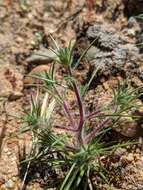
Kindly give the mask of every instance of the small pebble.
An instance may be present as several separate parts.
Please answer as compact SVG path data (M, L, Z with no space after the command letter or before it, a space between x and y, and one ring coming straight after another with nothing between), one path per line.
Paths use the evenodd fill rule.
M17 177L13 176L15 177L12 177L12 181L15 181L13 182L17 181Z
M132 153L129 153L127 157L126 156L126 160L129 162L132 162L134 159L134 157Z
M10 189L14 187L14 183L11 179L9 180L5 183L5 188L6 186L9 190Z

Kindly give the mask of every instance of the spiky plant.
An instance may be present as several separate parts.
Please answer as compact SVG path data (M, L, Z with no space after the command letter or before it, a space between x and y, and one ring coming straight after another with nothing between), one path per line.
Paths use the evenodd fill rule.
M142 87L135 89L133 89L129 83L130 82L126 83L128 82L126 81L122 82L118 82L117 88L115 89L113 89L113 101L116 106L116 109L119 111L125 111L133 108L137 108L139 106L141 106L137 104L137 99L141 96L142 92L139 92Z
M63 190L88 189L92 190L93 186L92 177L95 173L103 177L104 175L101 170L100 157L110 153L116 148L123 145L109 143L105 143L104 136L111 126L117 123L118 119L124 115L120 115L123 111L134 107L133 101L136 97L132 92L128 92L128 90L120 86L114 93L114 98L111 104L115 104L117 108L113 109L113 113L108 115L98 108L91 113L88 113L84 105L84 96L98 69L97 67L88 83L84 86L79 86L73 74L73 49L72 43L66 48L60 48L54 40L55 48L50 50L55 53L54 64L52 64L50 71L43 74L35 76L35 77L44 81L43 87L46 92L46 94L42 104L38 102L38 98L35 102L32 97L31 111L26 113L26 120L28 124L27 130L31 130L35 137L36 135L36 144L40 147L37 154L34 155L31 159L38 159L44 156L53 155L52 158L48 158L48 162L52 164L55 169L57 168L64 172L64 180L58 189ZM58 125L58 126L51 122L51 117L55 106L63 109L68 120L68 127ZM76 99L75 101L78 109L78 116L71 112L69 100L64 96L65 92L69 87L72 89L75 95ZM57 63L61 65L67 70L67 76L62 78L64 80L57 81L55 74L55 64ZM63 130L67 133L58 134L53 131L58 128L59 130ZM52 99L53 99L51 103L47 104L47 92ZM89 127L89 121L93 119L94 127ZM79 60L87 53L85 51Z

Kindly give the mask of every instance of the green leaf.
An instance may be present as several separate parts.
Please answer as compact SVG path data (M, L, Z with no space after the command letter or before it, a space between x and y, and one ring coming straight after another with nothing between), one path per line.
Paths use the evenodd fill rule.
M82 97L84 97L92 82L97 73L101 67L99 64L95 70L94 70L90 79L88 83L83 86L82 84L80 87L80 92Z
M80 88L80 94L82 98L84 96L87 89L87 85L81 85Z
M93 40L90 44L83 52L77 62L74 67L74 69L76 69L81 61L83 59L87 52L90 48L97 40L97 38Z
M71 184L76 176L72 175L74 170L76 166L76 162L75 164L74 162L70 169L67 175L66 176L66 177L63 182L61 188L60 186L60 190L68 190L70 189L67 189L67 186L69 188ZM68 181L70 178L70 183L68 183ZM71 174L73 178L72 179L71 181ZM76 171L78 171L77 169ZM65 187L66 186L66 189Z
M86 171L84 164L80 167L80 171L78 175L77 176L75 187L78 189L78 187L80 183L83 178L84 175Z
M78 170L75 170L70 178L68 183L67 184L64 188L63 190L71 190L72 189L72 185L74 181L77 176Z

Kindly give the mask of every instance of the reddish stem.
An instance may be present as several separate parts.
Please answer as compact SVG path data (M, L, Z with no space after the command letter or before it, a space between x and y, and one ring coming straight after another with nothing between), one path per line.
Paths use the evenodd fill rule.
M78 136L77 137L80 143L83 144L82 135L82 131L84 123L85 116L84 111L84 110L83 106L82 101L79 90L78 89L77 85L74 80L72 82L74 90L76 96L79 109L80 119L78 126ZM72 74L70 66L69 68L69 73L72 78Z
M86 119L91 119L98 114L101 113L101 110L97 110L97 111L89 113L86 117Z
M73 127L75 130L76 126L75 122L71 114L69 109L68 102L64 101L62 98L62 97L56 88L57 87L54 88L56 92L59 97L63 102L64 109L66 113L69 118L71 127Z
M65 111L69 118L71 127L74 129L76 129L77 128L74 120L69 110L69 107L66 101L63 101L63 104Z
M96 127L87 135L85 139L85 143L87 143L87 144L93 140L98 134L99 130L101 130L106 126L109 121L109 119L105 119L107 120L104 120Z
M58 129L62 129L68 131L76 132L78 131L72 128L68 128L60 126L55 125L57 126L53 126Z

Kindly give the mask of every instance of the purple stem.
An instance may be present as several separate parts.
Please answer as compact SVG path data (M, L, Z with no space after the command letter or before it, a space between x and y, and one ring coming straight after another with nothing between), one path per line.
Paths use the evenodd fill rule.
M97 111L90 113L86 116L86 119L91 119L98 114L101 113L101 110L98 109Z
M101 130L106 126L109 121L109 119L105 119L107 120L104 120L95 128L87 135L85 139L85 143L87 143L87 144L93 140L98 134L99 130Z
M81 97L80 94L80 93L76 84L74 80L72 82L75 93L76 96L79 109L80 119L78 126L78 133L77 137L80 143L83 144L82 135L82 131L84 123L85 116L84 111L84 110ZM72 74L70 66L69 68L69 73L72 78Z
M76 129L76 125L72 115L70 114L69 105L68 107L68 102L64 101L62 98L62 97L56 88L57 87L54 88L56 92L59 97L63 102L64 109L66 113L69 118L71 127L75 129Z
M69 110L69 107L67 102L65 101L63 101L63 104L65 111L69 118L71 127L74 129L78 128L77 127L73 118Z
M60 126L55 125L57 126L53 126L58 129L62 129L68 131L76 132L78 131L72 128L68 128Z

